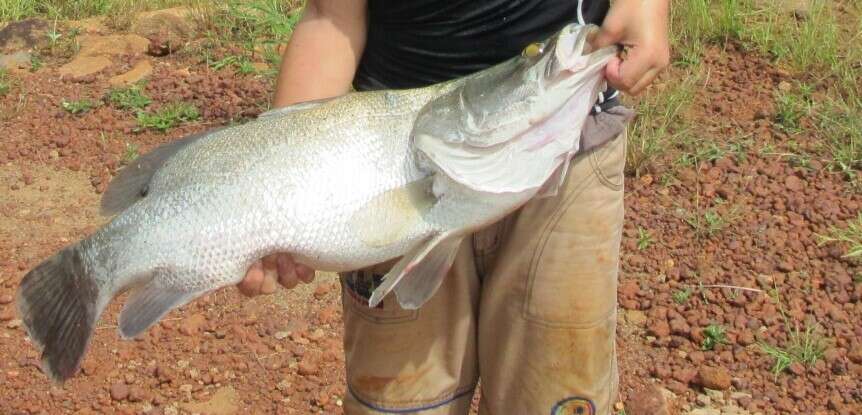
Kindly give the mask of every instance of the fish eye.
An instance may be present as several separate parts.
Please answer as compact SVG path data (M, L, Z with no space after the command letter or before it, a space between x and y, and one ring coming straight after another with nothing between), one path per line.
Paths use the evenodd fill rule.
M522 55L526 57L533 58L541 55L544 50L544 44L537 42L529 45L522 50Z

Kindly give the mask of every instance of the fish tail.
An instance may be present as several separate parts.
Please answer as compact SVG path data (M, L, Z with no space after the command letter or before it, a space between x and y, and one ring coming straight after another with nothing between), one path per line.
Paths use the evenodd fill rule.
M63 249L37 266L25 275L18 290L17 297L17 307L24 326L33 342L42 350L42 371L56 382L61 383L72 376L79 368L93 332L95 322L104 307L100 303L100 289L92 273L83 261L80 244L76 244Z

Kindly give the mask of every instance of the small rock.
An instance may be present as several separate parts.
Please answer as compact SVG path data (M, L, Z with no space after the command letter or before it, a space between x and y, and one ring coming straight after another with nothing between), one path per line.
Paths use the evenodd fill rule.
M688 323L684 319L680 318L677 318L670 321L670 327L671 333L677 335L681 336L686 337L690 335L691 329Z
M110 388L110 395L113 400L118 401L122 401L126 399L129 395L129 390L128 386L124 383L114 383Z
M323 283L316 285L314 292L314 297L318 299L320 299L324 297L329 291L330 293L330 284L321 284Z
M781 81L778 85L778 89L783 92L788 92L792 90L792 86L789 82L785 81Z
M0 310L0 322L3 322L10 321L14 318L15 314L11 308L6 308L2 310Z
M325 333L322 329L318 328L308 335L308 339L316 342L324 338L325 337Z
M20 319L14 319L16 320L9 321L9 322L6 327L10 329L15 329L19 328L22 324L22 320Z
M701 406L703 407L710 406L712 402L710 397L704 394L698 394L696 398L696 403Z
M862 343L859 343L850 349L846 357L852 362L856 364L862 364Z
M639 326L644 324L647 320L646 314L642 311L638 310L625 310L624 313L626 321L630 324Z
M804 183L801 179L794 175L790 175L785 178L785 186L788 190L796 192L800 191L804 189Z
M794 362L789 365L787 369L792 373L795 375L800 376L804 374L806 370L804 366L804 365L798 362Z
M624 406L627 415L670 415L671 410L661 390L654 386L651 386L646 389L637 392L628 398Z
M309 376L316 375L319 371L318 366L313 362L304 360L298 364L297 370L299 375L304 376Z
M13 300L13 298L11 295L7 294L2 294L4 295L0 295L0 305L10 304Z
M699 385L705 388L717 390L725 390L731 388L731 377L725 368L713 368L704 366L698 371L697 382Z
M704 390L706 395L710 397L713 402L719 405L723 405L725 403L723 391L712 389L706 388Z
M139 386L135 385L129 387L128 402L139 402L147 400L147 394L145 390Z
M204 315L197 313L199 314L194 314L183 319L180 325L179 331L183 334L189 336L195 335L200 332L203 327L206 323L206 319Z
M688 415L722 415L721 410L714 408L697 408L688 413Z
M282 340L288 337L290 333L286 331L279 331L274 334L274 337L278 340Z
M658 320L649 325L647 329L647 333L658 338L664 338L670 335L670 327L666 321L662 320Z

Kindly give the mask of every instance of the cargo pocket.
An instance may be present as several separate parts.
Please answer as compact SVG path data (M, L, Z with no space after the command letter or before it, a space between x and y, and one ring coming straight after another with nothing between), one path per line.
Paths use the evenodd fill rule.
M615 313L619 252L623 215L623 171L625 156L625 133L581 158L570 170L567 184L562 191L562 201L540 229L536 246L529 262L526 300L524 306L524 314L527 319L544 325L575 328L590 327L607 321Z
M419 310L406 310L401 308L394 293L390 293L374 308L368 307L368 301L375 288L381 285L384 274L375 270L359 270L340 274L343 293L344 306L365 320L380 324L393 324L416 320Z

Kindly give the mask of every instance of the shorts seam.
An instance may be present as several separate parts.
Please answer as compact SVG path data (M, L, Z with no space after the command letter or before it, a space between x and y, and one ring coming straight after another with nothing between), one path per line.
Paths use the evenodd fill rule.
M347 387L350 394L355 398L357 402L366 407L380 412L394 414L410 413L435 409L453 402L459 399L469 395L477 388L475 383L470 386L465 386L457 388L450 392L445 392L433 398L422 400L403 401L395 403L390 402L386 403L376 400L366 398L359 395L348 383ZM418 407L387 408L383 407L391 405L403 406L408 405L422 405Z

